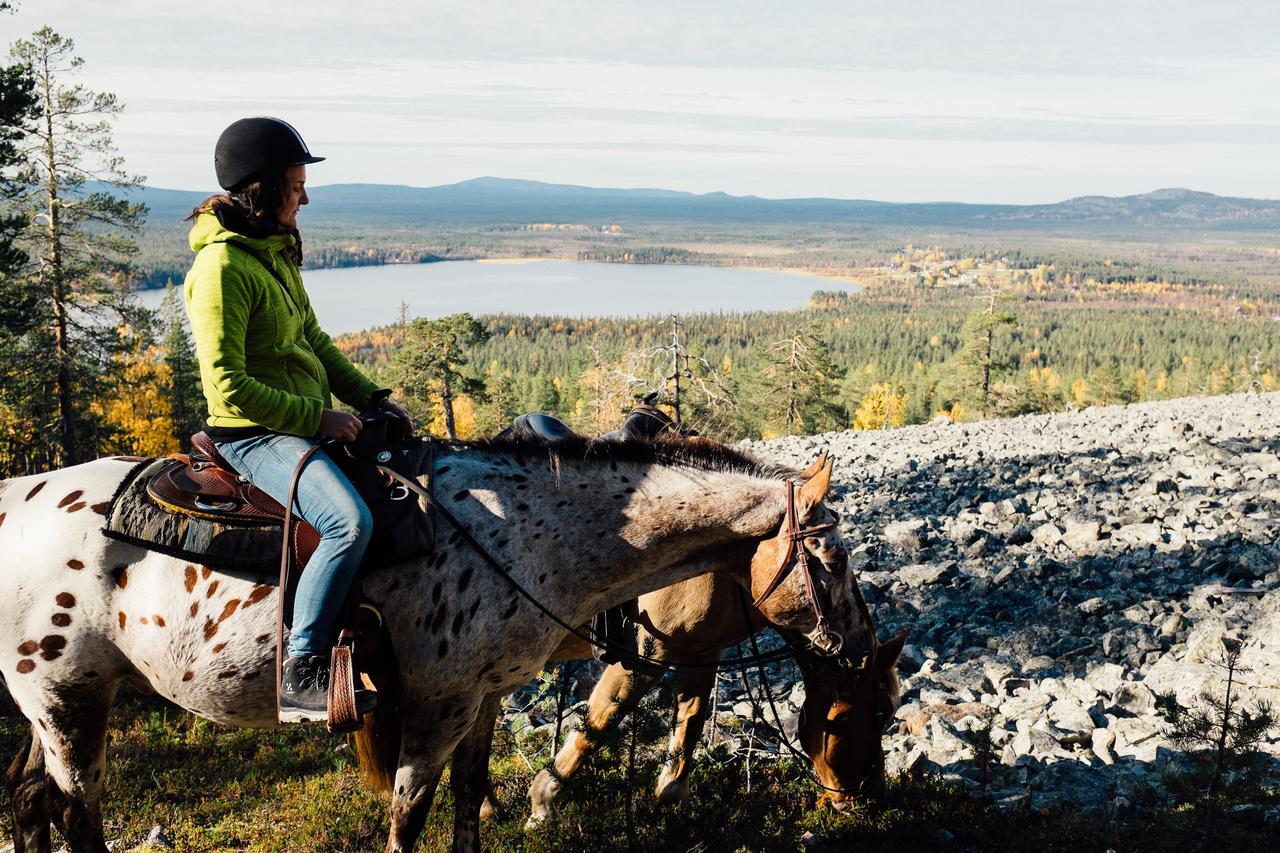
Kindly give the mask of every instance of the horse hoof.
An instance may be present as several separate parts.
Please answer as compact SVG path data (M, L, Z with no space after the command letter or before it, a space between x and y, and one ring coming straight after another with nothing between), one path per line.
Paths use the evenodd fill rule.
M500 808L496 802L486 795L480 809L479 815L480 821L488 821L500 815Z
M540 830L546 822L546 817L538 815L531 815L526 821L523 828L527 832L534 832Z
M687 801L690 789L688 779L669 780L661 779L656 794L656 798L660 806L677 807Z

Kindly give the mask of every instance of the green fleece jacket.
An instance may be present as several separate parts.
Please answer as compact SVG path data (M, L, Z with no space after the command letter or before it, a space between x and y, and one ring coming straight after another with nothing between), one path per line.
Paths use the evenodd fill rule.
M219 427L263 427L276 432L312 437L317 433L322 410L332 406L331 393L358 410L365 407L378 387L351 364L319 327L297 268L285 250L295 239L289 234L256 239L226 229L213 213L200 214L190 233L190 247L198 254L185 280L184 294L198 359L209 425ZM284 281L277 280L257 258L271 264Z

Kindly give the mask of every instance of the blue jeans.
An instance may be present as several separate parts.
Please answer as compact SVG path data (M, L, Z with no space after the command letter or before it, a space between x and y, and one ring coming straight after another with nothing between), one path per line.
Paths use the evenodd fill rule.
M348 478L324 450L312 456L300 476L295 495L294 513L317 529L321 540L300 578L294 600L292 625L288 641L289 656L320 655L328 657L336 636L339 615L374 528L371 512ZM218 450L232 467L284 506L293 472L301 456L318 442L314 439L275 433L218 443Z

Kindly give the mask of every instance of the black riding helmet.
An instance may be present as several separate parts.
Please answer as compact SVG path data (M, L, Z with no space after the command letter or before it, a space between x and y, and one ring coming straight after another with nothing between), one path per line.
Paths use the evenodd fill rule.
M299 133L285 121L270 117L253 117L239 120L227 127L218 138L215 150L215 169L218 182L223 189L231 190L259 173L319 162L326 158L312 155Z

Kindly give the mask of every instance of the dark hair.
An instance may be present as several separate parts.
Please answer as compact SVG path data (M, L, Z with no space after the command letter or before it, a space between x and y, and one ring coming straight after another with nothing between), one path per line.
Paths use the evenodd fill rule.
M287 251L296 265L302 265L302 238L298 229L281 224L276 216L283 203L286 178L282 172L274 175L256 175L247 179L228 192L212 195L199 204L186 219L190 221L207 212L212 212L223 226L237 233L250 237L261 238L277 234L292 234L296 241Z

